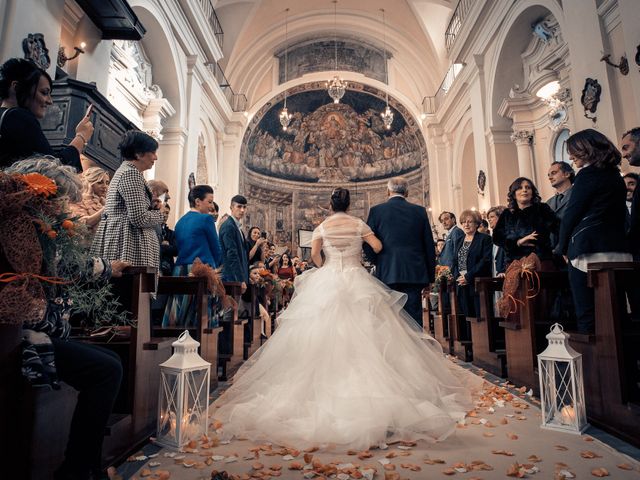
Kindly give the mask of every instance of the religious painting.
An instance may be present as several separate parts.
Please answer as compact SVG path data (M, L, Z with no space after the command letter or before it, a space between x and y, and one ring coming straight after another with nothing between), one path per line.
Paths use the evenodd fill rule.
M307 183L361 182L383 179L415 171L422 166L423 156L417 133L398 110L394 109L394 120L390 130L385 129L380 114L386 106L384 100L361 90L348 90L339 104L332 103L325 90L310 90L288 96L287 105L293 116L289 129L284 133L277 118L283 106L282 102L273 103L259 121L257 125L244 140L243 161L248 170L271 177Z

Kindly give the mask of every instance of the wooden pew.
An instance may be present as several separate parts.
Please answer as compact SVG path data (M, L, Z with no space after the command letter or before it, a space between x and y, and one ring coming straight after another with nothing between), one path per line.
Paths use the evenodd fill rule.
M447 288L450 300L451 312L448 316L450 352L461 360L469 363L473 358L472 345L471 337L469 333L465 315L462 314L457 297L455 283L450 283Z
M499 325L504 328L506 357L509 380L516 385L531 388L537 394L539 390L539 385L537 369L537 354L546 348L547 344L546 335L549 331L550 325L556 321L548 315L554 296L560 291L566 291L568 286L567 272L538 272L540 283L540 292L533 298L527 298L529 283L522 278L516 297L519 301L516 314L509 314ZM573 325L562 325L568 330L572 329Z
M423 331L428 334L432 336L434 335L434 321L433 317L435 313L431 305L430 298L430 291L424 290L422 295L423 305Z
M209 293L207 287L207 279L203 277L172 277L164 276L159 278L157 291L158 295L167 295L170 302L173 295L193 295L196 306L196 315L198 323L188 328L193 338L200 342L200 354L206 361L211 363L210 390L214 390L218 385L218 338L223 327L211 327L208 312L208 301ZM153 327L153 337L166 337L175 339L185 330L184 326L170 327Z
M446 280L443 279L439 286L438 293L438 312L434 316L434 337L441 345L445 353L452 353L449 335L449 330L448 313L445 308L445 302L444 298L448 295L448 289Z
M219 336L218 356L222 372L220 376L220 380L226 381L237 369L244 362L244 327L248 320L239 319L238 314L238 309L241 293L241 282L224 282L226 293L236 301L236 306L230 314L226 315L221 322L223 329Z
M505 330L499 327L499 322L504 320L495 316L495 292L502 290L503 278L476 278L475 284L480 300L480 312L477 318L466 317L470 325L473 344L473 363L491 373L504 378L507 374L507 368L505 346Z
M571 333L570 341L572 346L583 355L583 367L588 420L593 424L640 447L640 342L640 322L632 321L627 311L626 299L624 293L627 287L638 288L640 272L640 263L622 262L618 263L591 263L588 267L588 280L595 292L595 335L582 335Z
M245 329L245 360L253 354L261 345L262 321L258 311L258 291L259 287L255 285L249 285L251 302L250 303L250 309L247 323Z

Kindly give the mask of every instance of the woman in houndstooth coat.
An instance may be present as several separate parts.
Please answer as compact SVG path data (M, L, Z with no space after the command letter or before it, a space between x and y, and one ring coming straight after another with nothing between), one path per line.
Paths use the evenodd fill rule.
M152 167L157 158L156 151L159 144L150 136L140 131L128 131L124 135L119 147L124 160L116 172L110 184L102 217L94 238L91 251L93 255L109 260L121 260L129 262L134 266L142 266L159 267L159 242L155 227L163 224L163 214L158 210L151 210L152 194L146 183L142 173Z

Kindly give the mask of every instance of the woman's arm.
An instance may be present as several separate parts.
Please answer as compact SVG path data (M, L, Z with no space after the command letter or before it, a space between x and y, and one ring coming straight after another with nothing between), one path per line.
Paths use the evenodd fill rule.
M311 257L317 268L322 267L323 263L321 254L322 248L322 238L319 238L312 240L311 249Z
M363 236L363 241L369 245L376 254L382 251L383 246L381 242L375 235L373 232L372 232Z

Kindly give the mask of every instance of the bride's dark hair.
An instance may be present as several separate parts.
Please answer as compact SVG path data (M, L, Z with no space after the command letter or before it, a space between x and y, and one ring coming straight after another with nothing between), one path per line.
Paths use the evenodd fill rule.
M332 193L330 203L331 207L334 212L345 212L348 208L350 204L350 194L348 189L342 188L336 188Z

